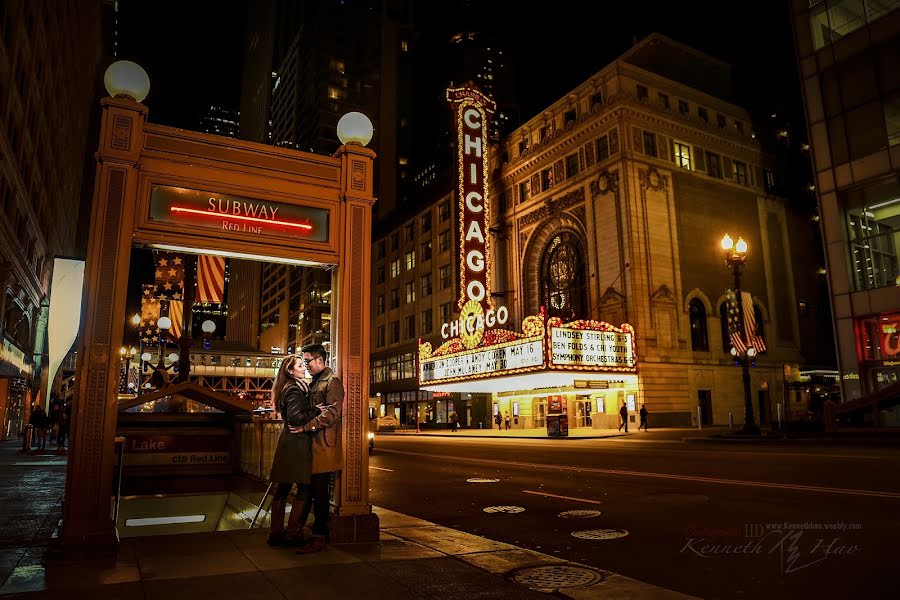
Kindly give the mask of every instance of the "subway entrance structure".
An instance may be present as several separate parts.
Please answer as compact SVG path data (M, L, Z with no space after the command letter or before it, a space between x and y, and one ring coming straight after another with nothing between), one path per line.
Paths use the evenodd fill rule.
M101 138L98 152L77 359L77 389L74 402L61 541L66 548L116 542L112 509L120 363L119 348L124 333L130 256L134 247L323 267L333 271L331 364L345 385L342 429L343 469L335 484L332 542L377 541L378 522L368 498L366 435L367 431L369 282L374 152L350 140L329 157L149 124L144 90L109 88L111 96L102 100Z

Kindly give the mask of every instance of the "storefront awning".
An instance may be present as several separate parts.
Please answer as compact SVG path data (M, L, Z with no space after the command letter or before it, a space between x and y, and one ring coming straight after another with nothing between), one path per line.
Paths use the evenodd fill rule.
M457 381L442 384L428 385L421 385L420 390L440 392L496 393L558 387L575 386L575 381L609 381L622 382L626 384L636 384L638 380L637 374L616 372L611 373L562 371L547 370L507 376Z

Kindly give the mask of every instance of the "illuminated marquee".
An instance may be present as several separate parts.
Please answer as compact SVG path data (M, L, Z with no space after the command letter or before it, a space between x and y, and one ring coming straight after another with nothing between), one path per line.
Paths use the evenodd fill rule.
M576 321L563 325L559 318L551 318L548 323L548 343L549 363L551 367L561 366L578 370L602 370L631 372L635 371L634 331L629 323L616 327L604 322L589 320Z
M328 241L328 211L310 207L228 195L171 186L156 185L151 188L150 217L152 221L168 223L188 224L197 227L212 229L231 235L254 237L258 236L301 237L307 241Z
M462 336L451 338L434 350L429 342L419 345L419 384L425 386L540 371L556 372L635 373L636 367L633 327L627 323L617 327L604 322L585 320L563 323L557 316L546 321L543 309L541 315L526 317L521 333L503 329L491 329L485 331L480 344L474 347L467 347Z

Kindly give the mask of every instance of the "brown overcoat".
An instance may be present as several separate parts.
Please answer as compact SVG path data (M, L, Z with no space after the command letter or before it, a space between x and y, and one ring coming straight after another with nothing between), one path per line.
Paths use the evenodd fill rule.
M312 473L324 473L342 470L342 439L341 420L344 397L344 389L340 378L335 375L331 369L326 367L310 382L310 395L313 405L318 407L321 411L304 429L310 430L314 434L312 442Z

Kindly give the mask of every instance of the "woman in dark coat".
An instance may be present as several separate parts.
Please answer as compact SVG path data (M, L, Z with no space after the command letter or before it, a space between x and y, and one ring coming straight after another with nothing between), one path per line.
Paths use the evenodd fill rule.
M297 493L301 498L311 492L309 487L312 461L312 439L309 434L289 434L288 427L302 427L319 413L319 409L312 404L309 394L308 385L304 379L305 369L299 357L291 355L282 361L273 389L274 403L284 422L284 427L278 442L270 473L270 480L278 484L271 505L271 526L268 541L269 545L295 545L302 541L298 518L292 513L286 531L284 525L287 498L293 484L297 484Z

